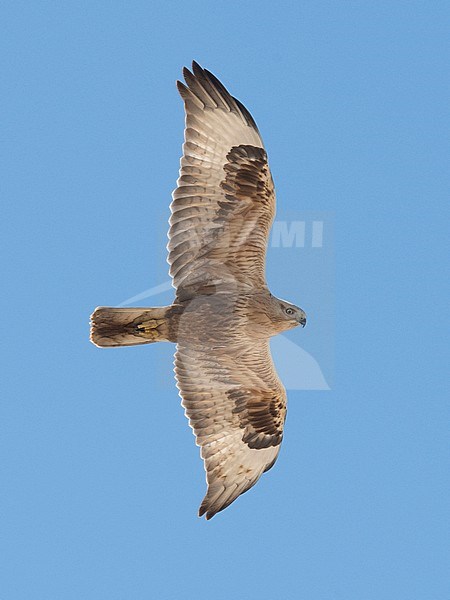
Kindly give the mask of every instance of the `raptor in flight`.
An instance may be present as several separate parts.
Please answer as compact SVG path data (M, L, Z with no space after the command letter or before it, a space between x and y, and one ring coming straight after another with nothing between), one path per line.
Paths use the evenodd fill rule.
M275 193L266 153L257 126L247 109L225 89L215 76L194 62L192 72L184 68L185 84L177 82L179 93L184 101L186 116L185 139L179 177L171 205L168 251L168 260L176 294L172 306L152 308L97 308L91 318L91 341L99 347L127 346L164 341L176 343L175 374L183 406L200 448L206 471L207 492L198 511L208 519L228 506L257 482L261 475L272 467L280 449L286 412L286 392L276 373L270 354L269 340L272 336L307 322L303 310L270 294L265 278L265 257L269 233L275 212Z

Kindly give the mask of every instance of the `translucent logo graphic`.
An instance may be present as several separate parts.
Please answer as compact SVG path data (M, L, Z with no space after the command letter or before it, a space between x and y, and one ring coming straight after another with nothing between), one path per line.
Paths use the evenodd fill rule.
M331 213L304 212L293 215L279 215L272 227L267 255L267 283L273 294L301 307L307 313L307 325L305 329L299 328L273 337L270 342L273 359L280 378L287 390L328 390L332 388L333 373L334 253L333 219ZM173 301L174 291L170 278L123 301L119 306L148 305L168 305ZM159 300L142 303L151 297Z

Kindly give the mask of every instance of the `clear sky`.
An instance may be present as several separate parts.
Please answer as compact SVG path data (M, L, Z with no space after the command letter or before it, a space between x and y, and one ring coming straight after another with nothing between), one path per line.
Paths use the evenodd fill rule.
M448 421L445 375L447 304L444 293L445 222L448 217L448 154L445 119L448 115L448 3L407 1L199 2L94 1L24 2L3 2L1 20L2 262L1 478L0 593L1 600L295 599L314 600L449 600L445 577L448 455L445 438ZM195 516L205 487L202 465L172 378L172 348L169 344L101 351L88 342L88 316L96 305L115 305L167 280L166 239L169 198L178 174L184 114L174 83L193 58L215 73L252 112L264 136L276 185L281 220L304 222L308 237L314 220L324 222L323 247L270 247L267 276L273 292L302 306L310 316L307 329L290 332L276 358L281 373L295 350L316 361L331 390L291 384L285 438L279 461L254 489L208 523ZM142 302L164 303L171 299L168 291Z

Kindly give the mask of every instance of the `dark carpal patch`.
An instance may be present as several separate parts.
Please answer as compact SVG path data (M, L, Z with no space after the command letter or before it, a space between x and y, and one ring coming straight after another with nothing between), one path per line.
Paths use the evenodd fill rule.
M283 435L283 428L286 412L285 404L280 399L275 397L269 392L265 392L260 390L244 389L232 389L227 392L228 397L234 402L233 414L238 414L241 429L244 429L243 440L250 448L260 449L278 445L281 443Z

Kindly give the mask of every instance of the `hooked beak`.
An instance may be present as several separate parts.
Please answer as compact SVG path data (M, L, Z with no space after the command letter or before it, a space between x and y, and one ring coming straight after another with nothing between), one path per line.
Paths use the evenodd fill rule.
M297 318L298 323L304 328L306 324L306 314L301 309L300 313Z

